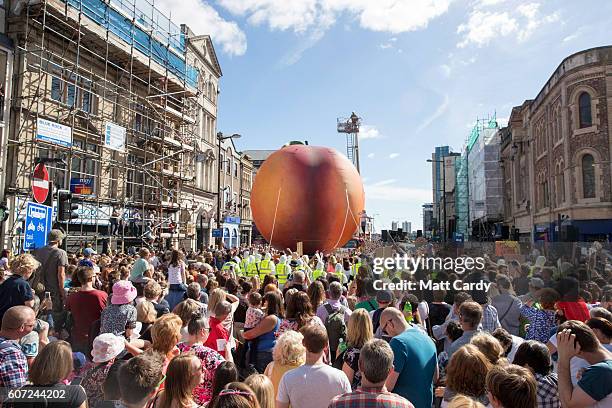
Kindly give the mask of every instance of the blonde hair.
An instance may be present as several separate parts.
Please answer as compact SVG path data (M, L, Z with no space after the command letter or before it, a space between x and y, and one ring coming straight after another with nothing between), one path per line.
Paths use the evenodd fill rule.
M475 345L467 344L455 351L450 359L447 368L447 375L446 386L451 390L455 392L477 398L486 394L485 384L487 373L491 369L492 365L483 353Z
M452 399L449 403L448 408L485 408L485 406L479 402L472 399L464 395L458 395Z
M244 383L252 389L258 401L261 408L275 408L275 399L274 386L271 380L267 376L260 374L253 374L245 379Z
M356 309L351 315L347 327L347 341L350 346L360 349L365 343L373 338L373 327L371 319L368 312L364 309Z
M210 292L209 297L208 306L208 310L214 313L214 311L216 307L216 305L226 300L226 293L223 289L219 288L216 288Z
M136 306L137 314L137 321L144 323L154 323L157 317L157 312L154 307L153 303L147 300L141 302Z
M12 273L15 274L22 275L22 276L28 272L32 272L40 267L40 263L30 254L26 254L19 255L13 259L10 263L10 268Z
M174 358L169 362L163 393L159 399L158 408L169 408L174 405L179 406L191 406L193 401L192 392L195 387L194 380L198 374L193 367L193 361L198 359L194 353L185 353Z
M174 307L173 312L180 317L183 323L183 327L187 326L191 320L194 313L195 312L200 310L200 306L196 300L190 299L186 299Z
M161 294L162 293L162 289L159 283L158 283L154 280L149 280L146 284L144 288L144 294L146 299L157 300Z
M57 383L67 378L73 370L73 363L72 350L70 344L65 341L59 340L50 343L41 350L31 367L29 373L29 380L35 385L45 385Z
M470 343L477 347L485 356L489 361L490 363L494 365L507 363L507 359L503 358L505 351L499 340L498 340L490 334L486 332L482 332L475 335L471 338Z
M162 316L156 320L151 329L152 341L152 349L165 355L172 351L173 349L179 341L181 336L182 321L179 316L173 313L169 313Z
M284 332L277 340L273 352L273 357L275 362L281 365L300 366L305 363L306 349L302 343L304 336L300 333L292 330Z

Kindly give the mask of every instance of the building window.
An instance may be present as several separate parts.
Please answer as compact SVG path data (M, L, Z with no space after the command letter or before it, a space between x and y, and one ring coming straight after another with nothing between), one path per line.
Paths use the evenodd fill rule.
M591 96L586 92L582 92L579 97L579 120L580 128L583 128L592 126L591 98Z
M238 176L238 165L235 161L233 166L234 168L234 177L237 178Z
M61 102L62 102L62 80L56 76L52 77L52 81L51 98L56 101Z
M590 154L585 154L582 158L582 174L583 194L583 198L595 198L596 194L595 178L594 157Z

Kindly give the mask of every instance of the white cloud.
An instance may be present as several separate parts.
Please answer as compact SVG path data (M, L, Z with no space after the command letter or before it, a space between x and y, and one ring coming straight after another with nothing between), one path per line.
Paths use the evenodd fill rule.
M380 45L379 43L379 48L384 49L392 48L393 46L392 44L388 43L381 43Z
M420 203L430 201L431 199L431 190L405 187L396 185L394 179L393 182L368 184L364 185L365 194L368 201L370 200L391 201L407 203L405 202L416 202Z
M448 94L445 94L442 102L431 115L423 120L416 130L416 133L420 133L424 129L430 125L439 117L445 113L448 108L450 100Z
M572 41L580 36L582 34L578 31L570 35L565 37L562 41L564 42L568 42Z
M376 182L372 185L375 186L383 186L393 184L397 182L397 180L395 179L387 179Z
M494 38L501 36L505 36L517 31L518 26L516 20L510 16L508 12L498 13L478 11L471 12L468 22L459 26L457 30L457 34L464 34L463 40L457 45L460 49L472 43L478 46L482 46L486 45Z
M372 139L378 139L382 137L381 133L380 132L375 126L367 125L362 125L360 129L359 135L359 139L361 140Z
M176 23L185 24L197 35L202 35L206 34L210 35L215 45L220 45L223 52L229 55L243 55L247 49L247 42L246 35L235 22L224 20L212 6L199 0L182 0L178 2L174 0L157 0L154 5L161 11L167 15Z
M478 2L471 13L467 22L458 26L457 33L463 36L456 46L463 48L469 45L480 47L485 46L495 39L508 36L515 36L519 42L524 42L534 34L539 27L561 20L558 11L548 15L542 15L539 3L529 3L519 4L517 8L509 6L505 10L501 9L492 10L486 6L501 4L506 2L490 0Z
M375 153L370 153L367 155L368 156L366 157L371 159L375 157Z
M322 21L335 21L340 14L348 14L358 20L361 27L369 30L382 32L397 33L413 31L425 28L431 20L447 12L451 0L412 0L408 1L386 0L373 1L367 0L220 0L216 2L234 15L245 17L250 24L257 25L266 25L273 30L292 30L296 32L304 32L313 27L322 25Z
M392 153L388 155L389 159L394 159L398 157L399 157L399 153Z

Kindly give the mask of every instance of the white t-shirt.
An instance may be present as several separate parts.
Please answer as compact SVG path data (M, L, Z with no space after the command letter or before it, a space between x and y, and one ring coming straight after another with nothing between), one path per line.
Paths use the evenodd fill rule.
M577 376L578 372L585 368L589 367L591 365L587 361L581 358L577 357L572 357L570 360L570 371L572 384L575 386L578 381ZM557 348L557 341L556 334L551 337L549 341ZM555 372L557 368L555 364Z
M292 408L324 408L328 407L330 400L334 397L351 391L351 386L346 374L342 371L334 368L325 364L319 364L315 365L303 365L297 368L291 370L284 374L279 384L276 400L282 403L290 403Z
M179 262L178 266L169 265L168 268L168 284L179 284L186 283L183 280L182 272L185 270L185 266L183 262Z
M523 338L514 335L510 335L512 336L512 345L507 357L510 363L511 362L512 363L519 346L525 341Z

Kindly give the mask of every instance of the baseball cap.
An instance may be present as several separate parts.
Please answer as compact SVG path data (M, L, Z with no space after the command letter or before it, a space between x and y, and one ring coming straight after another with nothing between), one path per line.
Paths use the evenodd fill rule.
M380 302L385 303L389 303L393 300L393 296L391 292L387 290L381 290L376 292L376 301L380 303Z
M86 256L96 255L98 253L92 248L88 248L90 247L83 249L83 254Z

